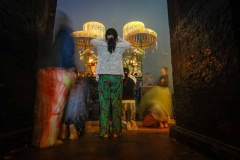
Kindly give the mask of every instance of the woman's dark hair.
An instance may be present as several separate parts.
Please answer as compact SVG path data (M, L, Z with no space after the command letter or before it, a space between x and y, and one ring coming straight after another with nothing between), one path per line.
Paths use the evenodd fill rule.
M106 31L105 38L107 41L108 46L108 50L111 54L114 50L115 52L116 45L116 41L118 37L117 31L113 28L110 28ZM109 38L111 39L106 38L110 35L111 35L115 38Z
M123 81L123 85L126 86L127 82L129 77L128 77L130 70L129 72L129 68L123 68L125 77Z

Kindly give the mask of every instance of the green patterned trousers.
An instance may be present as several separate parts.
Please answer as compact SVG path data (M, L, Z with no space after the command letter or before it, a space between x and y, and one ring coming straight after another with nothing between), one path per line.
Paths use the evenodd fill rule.
M121 123L122 111L121 107L122 103L122 75L99 75L99 82L98 86L99 92L100 110L99 127L99 134L101 135L110 133L110 127L111 123L110 116L112 119L112 130L113 134L120 134L121 132Z

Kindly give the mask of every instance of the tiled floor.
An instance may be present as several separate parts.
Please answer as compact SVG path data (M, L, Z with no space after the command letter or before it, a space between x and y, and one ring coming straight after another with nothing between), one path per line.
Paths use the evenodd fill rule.
M86 132L80 139L76 140L65 140L63 144L53 147L42 149L34 147L28 147L17 152L12 155L11 160L68 160L83 160L88 159L101 160L145 160L149 160L153 159L160 160L207 160L209 159L203 156L169 138L169 129L160 129L148 128L142 127L141 121L137 122L138 130L130 131L123 129L121 137L115 138L111 137L105 138L98 136L98 121L88 121L87 123Z

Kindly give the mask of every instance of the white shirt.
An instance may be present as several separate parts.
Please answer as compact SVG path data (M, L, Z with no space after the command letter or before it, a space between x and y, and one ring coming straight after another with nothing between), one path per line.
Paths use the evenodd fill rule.
M114 53L110 53L108 50L108 46L106 40L105 42L105 38L93 39L89 42L94 46L95 46L98 52L98 59L96 73L97 77L96 77L98 81L98 75L100 74L124 75L123 69L122 58L123 52L127 49L129 49L131 45L129 42L119 37L118 38L118 42L116 42L116 46L115 51L112 52Z

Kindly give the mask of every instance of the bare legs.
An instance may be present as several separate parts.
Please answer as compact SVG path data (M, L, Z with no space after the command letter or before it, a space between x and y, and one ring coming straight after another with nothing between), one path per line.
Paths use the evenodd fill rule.
M66 137L66 124L63 123L61 126L59 134L59 139L65 139Z
M137 130L138 128L135 121L136 115L136 111L135 100L123 100L122 103L122 120L125 121L126 121L126 129L130 131L131 130Z
M76 126L75 128L74 124L72 124L69 126L70 134L69 139L74 140L74 139L78 139L79 138L77 133ZM59 134L59 138L62 139L66 139L66 131L67 127L66 124L63 123L60 130Z

